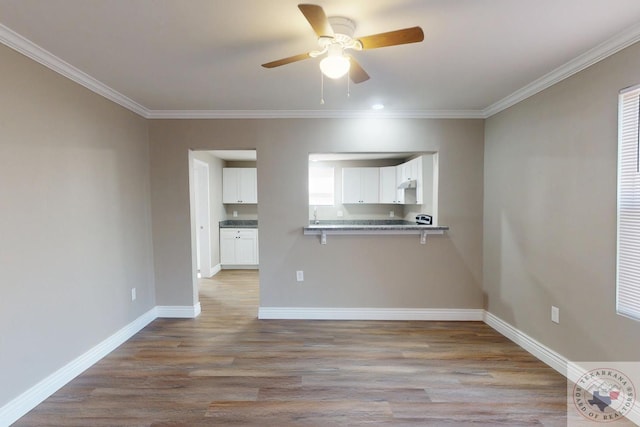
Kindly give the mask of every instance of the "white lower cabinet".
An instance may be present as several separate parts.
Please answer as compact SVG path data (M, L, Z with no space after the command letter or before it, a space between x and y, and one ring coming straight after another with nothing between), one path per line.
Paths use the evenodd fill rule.
M221 265L258 265L258 229L237 228L224 228L220 230L220 261Z

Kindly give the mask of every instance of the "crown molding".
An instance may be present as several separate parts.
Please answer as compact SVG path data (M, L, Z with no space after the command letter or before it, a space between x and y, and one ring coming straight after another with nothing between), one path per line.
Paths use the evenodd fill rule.
M333 118L366 118L387 119L391 118L430 119L483 119L485 114L480 110L396 110L392 111L346 110L149 110L147 118L153 119L272 119L277 118L281 119L302 118L320 119Z
M149 110L136 102L111 88L94 78L52 54L43 48L15 32L4 25L0 24L0 42L33 60L81 85L90 90L118 104L143 117L148 118Z
M635 25L509 95L495 103L481 110L408 110L382 111L360 110L345 111L335 110L151 110L120 93L61 59L0 23L0 42L37 62L100 95L147 119L262 119L285 118L373 118L452 119L486 119L536 94L635 43L640 41L640 24Z
M407 110L385 111L357 110L352 111L330 110L151 110L136 102L54 55L43 48L5 26L0 23L0 43L5 45L67 78L147 119L262 119L285 118L430 118L453 119L480 119L484 118L482 110Z
M622 32L552 71L482 110L484 118L488 118L508 108L577 73L637 42L640 41L640 23L628 28Z

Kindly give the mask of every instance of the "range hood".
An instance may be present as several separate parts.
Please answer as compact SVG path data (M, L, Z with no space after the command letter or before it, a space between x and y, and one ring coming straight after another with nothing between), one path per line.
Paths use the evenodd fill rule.
M398 189L413 189L417 187L417 180L414 180L410 179L405 181L398 185Z

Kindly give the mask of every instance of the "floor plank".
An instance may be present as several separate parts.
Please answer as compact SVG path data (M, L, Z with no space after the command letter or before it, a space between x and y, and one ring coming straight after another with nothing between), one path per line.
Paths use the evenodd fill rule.
M158 319L126 343L56 393L16 423L16 426L140 426L148 427L218 425L299 426L363 425L428 426L566 426L566 379L481 322L359 321L257 321L258 281L256 271L221 271L214 278L201 280L200 294L202 313L198 319Z

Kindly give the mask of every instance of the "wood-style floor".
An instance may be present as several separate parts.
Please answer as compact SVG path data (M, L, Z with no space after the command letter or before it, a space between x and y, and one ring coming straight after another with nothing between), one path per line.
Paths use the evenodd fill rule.
M224 271L201 282L202 315L196 319L158 319L129 341L60 390L16 423L16 426L295 426L441 426L566 426L566 379L481 322L357 321L257 321L258 283L256 271Z

